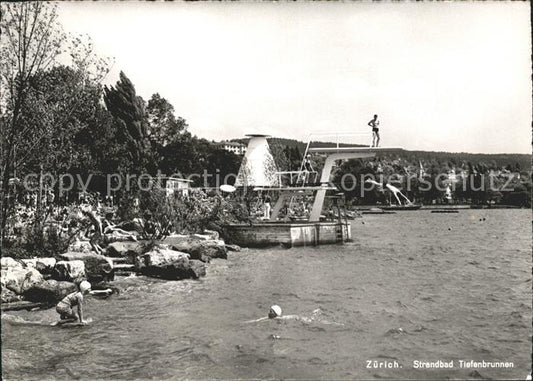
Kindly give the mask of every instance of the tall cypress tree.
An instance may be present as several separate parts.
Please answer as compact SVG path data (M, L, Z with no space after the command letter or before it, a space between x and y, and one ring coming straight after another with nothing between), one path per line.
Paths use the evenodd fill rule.
M123 143L125 146L125 153L128 157L129 163L124 163L123 168L135 173L139 173L145 170L153 170L153 162L147 130L147 119L144 100L138 96L132 83L122 71L119 80L114 87L104 87L104 101L108 110L113 116L117 129L117 144Z

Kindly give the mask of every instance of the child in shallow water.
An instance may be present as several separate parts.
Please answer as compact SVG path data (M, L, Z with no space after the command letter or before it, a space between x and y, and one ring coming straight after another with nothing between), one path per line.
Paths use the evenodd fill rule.
M64 298L57 304L56 309L57 312L60 316L60 321L56 324L61 324L78 321L82 324L87 324L83 319L83 307L84 295L88 294L91 290L91 284L87 281L82 281L79 286L79 291L71 293ZM72 309L77 305L78 314Z

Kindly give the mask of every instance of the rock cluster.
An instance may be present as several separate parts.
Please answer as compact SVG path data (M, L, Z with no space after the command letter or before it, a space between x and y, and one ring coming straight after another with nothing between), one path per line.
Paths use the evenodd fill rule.
M77 290L76 284L83 280L91 281L94 289L113 281L116 269L128 268L143 275L171 280L190 279L197 279L206 275L206 264L214 258L226 259L228 251L239 251L239 247L225 245L216 232L207 231L203 234L187 235L173 235L156 242L147 242L119 241L110 243L101 255L93 252L88 242L77 242L69 246L68 252L58 255L58 258L38 258L15 260L9 257L1 257L1 293L2 303L18 302L23 299L27 301L38 302L47 306L54 305L67 295Z
M163 247L157 247L152 250L136 258L135 267L141 274L175 280L191 278L197 279L206 275L205 264L198 260L190 259L189 254L173 250L170 250Z

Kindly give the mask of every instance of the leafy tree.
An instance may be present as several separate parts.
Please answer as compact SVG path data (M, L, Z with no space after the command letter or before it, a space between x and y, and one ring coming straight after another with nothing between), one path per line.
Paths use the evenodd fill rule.
M28 109L21 117L20 123L39 137L38 139L26 140L19 142L19 150L24 153L19 153L17 162L21 169L32 171L37 171L40 165L45 170L55 172L66 172L75 167L91 167L91 159L84 145L90 142L80 140L78 135L95 117L95 113L100 106L101 88L99 84L94 82L85 80L83 73L78 70L64 66L58 66L49 70L37 73L30 79L30 91L27 98Z
M22 171L36 170L38 166L46 170L57 170L71 165L76 159L72 145L72 138L84 120L88 119L88 108L98 102L98 83L107 72L107 60L96 57L92 51L92 45L81 38L66 35L57 21L56 5L39 2L26 2L14 4L1 4L2 19L0 25L2 39L0 39L0 60L1 64L0 77L0 107L2 134L1 164L2 180L3 185L9 184L9 178L20 176ZM8 186L2 186L2 233L8 215L13 205ZM59 54L69 53L72 68L60 67L53 67Z
M271 152L277 167L279 171L287 171L291 170L291 163L290 159L287 154L286 147L279 143L272 140L269 145Z
M104 101L107 108L113 117L117 128L116 144L123 144L123 155L122 170L139 173L145 170L154 170L154 166L150 143L148 137L148 122L143 99L137 95L134 87L132 83L122 71L119 80L114 87L104 87Z
M156 93L148 101L146 109L148 121L148 134L151 141L161 146L164 146L178 138L181 133L185 132L188 126L185 120L180 117L176 118L174 114L174 108L167 100Z
M284 154L288 162L288 170L293 171L297 171L300 169L303 159L302 155L299 150L298 146L286 146L283 151Z
M225 184L224 180L227 176L227 181L230 185L234 184L240 165L241 159L238 155L216 147L211 145L207 158L207 163L206 170L211 175L208 180L209 181L208 185L212 187ZM219 178L218 183L216 176Z
M1 198L2 204L2 240L4 236L5 225L9 211L13 204L9 194L8 182L11 176L16 177L16 154L18 144L31 134L21 122L21 117L27 108L27 100L30 87L30 80L35 73L52 65L61 51L61 45L66 37L57 22L57 11L54 5L38 2L27 2L23 3L0 3L0 11L2 15L0 23L0 61L1 65L0 76L0 103L2 118L2 164L1 168L2 176Z
M180 135L173 141L160 149L160 156L159 167L164 174L180 174L184 176L191 174L202 174L207 165L207 158L210 147L210 143L204 139L198 139L187 132ZM203 185L199 179L195 179L197 185Z

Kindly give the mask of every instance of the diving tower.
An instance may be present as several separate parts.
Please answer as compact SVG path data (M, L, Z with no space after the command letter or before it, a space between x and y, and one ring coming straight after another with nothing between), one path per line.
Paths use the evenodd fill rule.
M379 153L388 153L401 152L402 148L388 147L372 147L362 144L347 144L354 136L361 140L368 137L371 142L371 133L312 133L308 137L302 163L298 171L273 171L274 164L265 135L251 135L247 151L250 157L245 156L235 186L253 186L253 191L264 192L276 192L278 196L268 220L248 225L239 224L227 225L228 231L231 235L230 239L235 243L246 246L262 246L279 243L286 246L305 245L314 245L344 242L351 239L350 225L345 214L343 219L338 207L338 221L325 221L322 212L328 192L339 192L338 188L330 182L331 173L339 160L374 158ZM313 198L312 205L308 218L298 218L297 221L280 220L280 213L288 203L287 210L291 209L294 200L303 195ZM323 167L320 173L310 169L310 157L315 155L325 158ZM335 143L329 143L324 147L312 147L317 138L327 138L328 136L337 138ZM333 199L339 199L337 194Z

